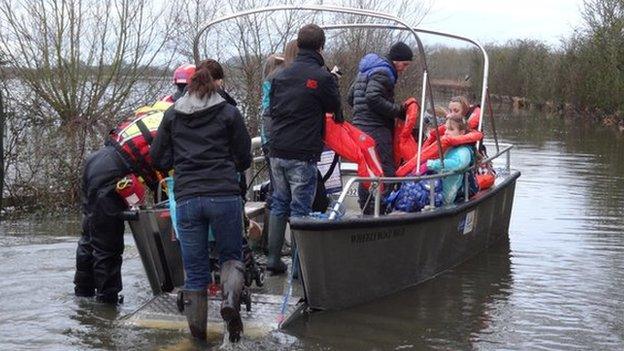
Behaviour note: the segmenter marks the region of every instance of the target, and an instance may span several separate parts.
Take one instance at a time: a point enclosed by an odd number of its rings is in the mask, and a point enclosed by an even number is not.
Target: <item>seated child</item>
[[[434,171],[439,173],[444,172],[448,172],[465,169],[471,164],[473,157],[473,149],[468,145],[459,145],[448,149],[444,155],[444,168],[442,168],[442,163],[439,159],[429,160],[420,167],[420,175],[428,171]],[[458,192],[464,180],[463,174],[458,174],[446,177],[442,181],[443,193],[443,201],[446,205],[454,203]],[[445,136],[458,136],[464,134],[468,131],[467,123],[461,115],[455,114],[452,110],[446,119],[446,127]]]

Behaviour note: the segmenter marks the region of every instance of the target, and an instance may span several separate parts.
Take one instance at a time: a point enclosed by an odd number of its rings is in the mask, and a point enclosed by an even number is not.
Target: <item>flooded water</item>
[[[517,184],[509,241],[501,243],[459,267],[421,285],[376,302],[337,312],[313,314],[294,324],[291,330],[262,336],[245,336],[242,344],[225,349],[250,350],[298,349],[323,350],[377,350],[464,349],[622,350],[624,344],[624,134],[577,122],[526,113],[522,115],[502,114],[497,121],[500,138],[517,146],[512,153],[512,165],[523,172]],[[116,309],[72,297],[74,253],[78,230],[76,219],[59,222],[25,222],[3,223],[0,232],[0,349],[82,350],[87,349],[158,349],[167,350],[220,348],[221,341],[218,337],[206,345],[194,345],[183,332],[152,329],[130,328],[118,322],[118,318],[133,311],[150,297],[150,289],[131,237],[127,235],[123,271],[125,303]]]

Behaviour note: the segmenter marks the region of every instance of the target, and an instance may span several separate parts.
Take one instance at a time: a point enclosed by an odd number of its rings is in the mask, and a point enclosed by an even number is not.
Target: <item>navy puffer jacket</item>
[[[363,57],[359,64],[358,74],[350,89],[348,99],[349,104],[353,107],[353,123],[358,126],[366,126],[370,127],[385,126],[392,130],[394,123],[394,118],[404,118],[404,112],[402,105],[394,102],[394,90],[397,78],[397,73],[391,61],[374,53],[370,53]]]

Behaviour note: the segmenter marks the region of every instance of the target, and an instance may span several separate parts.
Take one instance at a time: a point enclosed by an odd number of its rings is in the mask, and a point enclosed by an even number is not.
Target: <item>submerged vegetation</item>
[[[276,5],[273,0],[207,1],[183,0],[154,9],[148,0],[49,0],[0,0],[0,127],[4,132],[2,159],[4,207],[14,215],[75,211],[79,205],[80,174],[85,156],[102,145],[108,130],[138,107],[166,95],[170,89],[170,71],[178,64],[192,61],[192,41],[202,23],[225,14],[256,7]],[[551,47],[541,42],[529,39],[486,45],[490,60],[490,91],[501,99],[510,98],[530,106],[547,107],[555,111],[601,117],[605,124],[623,124],[621,112],[624,108],[624,0],[586,0],[582,11],[584,21],[569,38],[564,38],[560,47]],[[299,15],[257,15],[226,26],[218,25],[203,38],[200,56],[220,59],[226,68],[226,87],[238,101],[252,135],[258,135],[260,94],[264,58],[271,53],[280,52],[286,42],[294,38],[300,25],[309,22],[330,22],[336,18],[318,17],[307,12]],[[371,51],[383,52],[393,40],[410,40],[406,33],[388,35],[388,31],[352,29],[329,33],[325,56],[328,63],[340,66],[342,72],[341,93],[346,97],[349,84],[356,73],[359,58]],[[456,87],[465,92],[480,92],[481,57],[471,50],[429,45],[426,49],[435,87]],[[420,1],[338,0],[331,3],[352,7],[361,7],[399,15],[411,23],[419,23],[427,14],[427,9]],[[401,99],[409,95],[420,96],[420,73],[414,66],[399,82],[397,96]],[[342,16],[338,22],[357,22],[359,18]],[[278,3],[291,4],[300,2],[285,0]],[[328,3],[318,0],[307,3]]]

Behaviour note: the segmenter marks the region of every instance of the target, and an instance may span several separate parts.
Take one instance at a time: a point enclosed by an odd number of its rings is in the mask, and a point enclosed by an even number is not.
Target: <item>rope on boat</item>
[[[295,245],[293,252],[292,261],[292,271],[289,276],[287,288],[286,292],[284,295],[280,313],[277,318],[278,326],[281,327],[281,325],[284,321],[289,299],[292,294],[293,284],[293,278],[295,271],[295,266],[298,259],[298,250]]]

